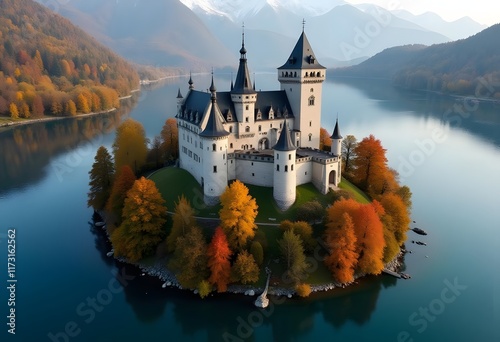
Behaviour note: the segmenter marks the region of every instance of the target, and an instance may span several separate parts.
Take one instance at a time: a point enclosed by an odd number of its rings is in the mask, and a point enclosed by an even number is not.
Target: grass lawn
[[[354,199],[361,203],[365,204],[371,202],[371,199],[361,190],[353,184],[344,178],[342,178],[342,180],[340,184],[339,183],[339,188],[343,189],[351,193],[354,197]]]

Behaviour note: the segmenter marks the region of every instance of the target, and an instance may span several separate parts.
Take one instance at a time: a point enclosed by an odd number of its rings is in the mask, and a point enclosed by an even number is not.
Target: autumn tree
[[[286,266],[285,276],[293,282],[297,284],[302,280],[306,278],[306,271],[308,266],[305,255],[302,240],[298,234],[295,234],[291,229],[284,232],[282,239],[278,240],[278,244]]]
[[[77,112],[76,105],[73,100],[68,100],[65,105],[64,110],[65,114],[68,115],[75,116]]]
[[[298,296],[299,295],[301,297],[308,297],[312,291],[311,287],[309,284],[304,283],[296,285],[295,289]]]
[[[166,221],[166,209],[165,202],[153,181],[142,177],[135,181],[132,187],[127,193],[123,210],[122,219],[122,223],[112,234],[111,239],[117,256],[125,256],[129,261],[135,262],[147,256],[154,254],[158,245],[164,238],[165,234],[164,225]]]
[[[409,187],[405,185],[400,187],[394,192],[403,200],[403,202],[409,211],[410,211],[412,207],[412,203],[411,196],[412,198],[412,193]]]
[[[356,145],[357,147],[357,142],[356,138],[352,135],[348,135],[343,139],[342,144],[342,157],[344,169],[344,172],[349,173],[351,170],[351,162],[356,156],[355,151]]]
[[[203,280],[199,283],[198,288],[198,293],[200,297],[202,299],[209,295],[212,290],[212,285],[207,280]]]
[[[354,281],[354,273],[359,255],[356,251],[356,241],[357,241],[354,229],[354,224],[351,217],[348,213],[343,213],[341,220],[338,220],[329,216],[326,226],[327,228],[325,232],[325,243],[328,249],[329,253],[324,259],[324,263],[331,272],[334,278],[341,283],[346,283]]]
[[[330,135],[328,132],[325,128],[321,127],[320,130],[320,149],[330,151],[331,147],[331,142]]]
[[[179,154],[178,139],[178,131],[177,122],[175,118],[168,118],[165,123],[161,131],[162,147],[163,152],[166,159],[177,159]]]
[[[194,211],[189,202],[184,195],[181,195],[176,204],[175,210],[173,216],[173,222],[171,230],[166,240],[167,248],[168,252],[173,252],[176,246],[177,240],[180,236],[184,236],[191,228],[196,226],[196,220],[194,216]]]
[[[33,116],[36,118],[42,117],[45,111],[42,98],[40,95],[36,95],[33,99],[32,110]]]
[[[328,210],[328,222],[338,222],[344,219],[343,216],[345,212],[351,217],[354,227],[354,231],[356,238],[356,252],[359,256],[358,260],[357,267],[362,273],[369,273],[376,274],[380,273],[383,268],[382,262],[385,244],[384,237],[384,230],[379,215],[383,213],[383,208],[378,209],[377,206],[371,203],[367,204],[361,204],[352,199],[341,199],[333,204]]]
[[[178,237],[174,254],[169,263],[169,267],[174,271],[178,280],[182,287],[195,289],[198,286],[200,282],[206,279],[209,273],[209,270],[207,266],[207,246],[201,231],[198,227],[193,227],[188,234]]]
[[[121,221],[122,211],[126,197],[127,193],[132,187],[136,179],[136,178],[132,170],[128,165],[124,165],[119,171],[116,176],[109,198],[106,205],[106,209],[111,212]]]
[[[241,251],[238,255],[232,269],[233,277],[235,281],[239,281],[244,284],[253,283],[257,281],[259,277],[259,268],[252,255],[246,251]]]
[[[387,169],[387,160],[385,154],[386,150],[382,147],[381,142],[372,135],[359,142],[354,151],[356,157],[353,161],[353,167],[352,176],[354,183],[364,190],[369,190],[370,185],[378,182],[380,178],[384,176]]]
[[[308,222],[300,221],[292,222],[288,220],[284,220],[280,223],[279,227],[285,232],[289,230],[293,231],[295,234],[299,235],[301,239],[306,250],[311,251],[316,247],[316,241],[313,237],[313,231],[312,227]]]
[[[241,181],[237,180],[228,186],[220,198],[222,207],[219,213],[222,228],[227,236],[230,246],[233,251],[239,250],[240,251],[244,248],[248,240],[254,237],[256,228],[255,219],[257,215],[257,205],[255,199],[250,196],[248,189]]]
[[[87,99],[82,92],[77,97],[77,103],[76,101],[77,110],[82,113],[89,113],[91,108],[90,107]]]
[[[115,161],[115,167],[118,169],[125,165],[129,165],[132,169],[137,174],[144,164],[145,164],[148,151],[144,128],[139,122],[129,118],[122,123],[117,129],[115,140],[113,146],[113,150]]]
[[[88,206],[92,207],[96,210],[102,210],[104,207],[110,195],[114,174],[114,170],[112,158],[108,151],[104,146],[100,146],[97,151],[91,171],[89,172],[90,178],[89,184],[90,188],[90,192],[88,194]]]
[[[402,245],[406,240],[406,232],[408,231],[410,222],[410,214],[406,206],[401,197],[394,193],[387,193],[382,195],[379,200],[385,211],[385,218],[384,222],[387,226],[389,230],[393,233],[398,245]]]
[[[217,292],[225,292],[230,279],[231,267],[230,260],[231,252],[225,235],[222,229],[219,226],[215,231],[207,250],[208,264],[211,273],[208,281],[217,287]]]
[[[19,118],[19,114],[17,105],[15,103],[11,103],[9,106],[10,115],[12,119],[17,119]]]

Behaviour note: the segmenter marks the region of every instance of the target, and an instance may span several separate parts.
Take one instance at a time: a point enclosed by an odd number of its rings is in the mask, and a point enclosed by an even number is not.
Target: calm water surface
[[[498,272],[500,239],[499,175],[500,171],[500,106],[493,103],[478,103],[432,94],[398,90],[383,82],[363,80],[338,80],[325,82],[322,125],[331,131],[338,113],[342,135],[353,134],[359,139],[371,133],[382,140],[391,166],[400,172],[402,180],[413,190],[413,220],[430,234],[421,238],[410,231],[407,245],[414,253],[406,255],[406,266],[413,279],[404,281],[385,276],[365,278],[355,286],[303,300],[282,300],[264,317],[255,310],[250,298],[227,295],[211,297],[202,301],[195,295],[172,289],[162,289],[160,281],[140,274],[135,268],[121,264],[105,256],[110,247],[103,235],[88,224],[92,213],[86,206],[88,175],[97,148],[101,145],[111,148],[116,126],[125,117],[129,116],[142,122],[150,139],[158,134],[165,120],[174,114],[178,86],[186,94],[187,79],[176,79],[154,90],[146,91],[132,101],[125,103],[120,113],[24,126],[0,132],[0,260],[2,289],[0,293],[1,341],[14,339],[7,332],[8,299],[6,266],[7,244],[5,235],[8,228],[16,228],[16,339],[20,341],[186,341],[242,341],[290,341],[397,341],[411,338],[415,341],[500,341],[500,277]],[[257,74],[257,88],[274,89],[278,87],[274,75]],[[198,75],[194,80],[197,89],[209,88],[209,77]],[[229,77],[216,78],[217,89],[222,90],[229,88]],[[424,240],[429,246],[411,244],[412,239]]]

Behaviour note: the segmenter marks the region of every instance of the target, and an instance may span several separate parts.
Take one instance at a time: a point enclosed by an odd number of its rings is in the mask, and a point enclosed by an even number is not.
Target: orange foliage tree
[[[162,144],[161,148],[166,159],[176,159],[179,153],[178,148],[179,150],[178,143],[178,130],[177,123],[175,118],[168,118],[165,123],[163,127],[161,132]]]
[[[329,255],[325,257],[324,263],[332,273],[333,277],[342,283],[352,282],[354,279],[354,273],[359,255],[356,251],[356,236],[354,230],[354,224],[352,218],[348,213],[344,213],[341,220],[335,221],[329,221],[327,224],[327,229],[325,233],[325,243],[329,250]]]
[[[320,127],[320,149],[323,150],[327,149],[330,150],[331,144],[331,142],[330,135],[326,129],[322,127],[321,129]]]
[[[258,207],[255,199],[250,196],[248,188],[241,181],[237,180],[228,186],[220,198],[222,207],[219,213],[222,228],[227,236],[230,247],[234,251],[241,251],[245,246],[248,240],[254,237],[256,228],[255,219],[257,215],[257,211]]]
[[[369,185],[375,183],[382,177],[387,170],[387,160],[385,154],[386,150],[382,147],[381,142],[372,135],[370,135],[358,143],[354,151],[356,157],[353,161],[353,170],[352,174],[353,180],[359,187],[370,192]]]
[[[122,215],[122,211],[127,192],[131,189],[136,179],[136,178],[132,170],[128,165],[124,165],[118,173],[112,187],[111,193],[107,202],[106,207],[107,210],[115,214],[116,217],[120,220]]]
[[[144,129],[141,123],[129,118],[120,125],[117,130],[113,148],[115,163],[115,168],[118,169],[124,165],[128,165],[133,169],[135,173],[138,173],[142,166],[145,164],[148,151],[146,138]]]
[[[406,239],[406,232],[408,231],[410,222],[410,214],[408,208],[403,201],[401,197],[394,193],[387,193],[382,195],[379,200],[385,211],[385,218],[384,222],[389,230],[394,234],[395,238],[400,246]]]
[[[217,227],[207,250],[208,260],[208,267],[210,268],[211,274],[208,280],[210,283],[216,286],[218,292],[225,292],[230,279],[231,266],[230,263],[230,257],[232,253],[230,249],[225,235],[221,227]]]

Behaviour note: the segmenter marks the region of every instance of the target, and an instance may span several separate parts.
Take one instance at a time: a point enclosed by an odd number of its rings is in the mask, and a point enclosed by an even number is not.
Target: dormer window
[[[309,64],[314,64],[315,63],[315,59],[313,55],[310,55],[309,58]]]
[[[269,119],[274,119],[274,111],[272,107],[270,107],[269,114]]]
[[[260,110],[260,108],[257,113],[256,119],[258,120],[262,120],[262,114]]]

